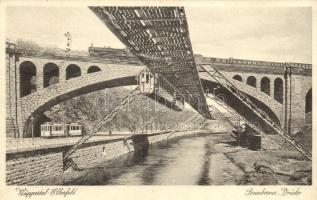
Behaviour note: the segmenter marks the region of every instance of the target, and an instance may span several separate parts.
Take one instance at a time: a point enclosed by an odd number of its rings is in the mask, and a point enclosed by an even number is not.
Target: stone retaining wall
[[[41,181],[58,175],[63,172],[63,154],[72,146],[65,146],[59,147],[29,151],[11,153],[7,153],[6,160],[6,183],[9,185],[36,185]],[[132,141],[128,140],[127,145],[125,145],[122,138],[120,139],[116,139],[86,143],[71,156],[71,157],[76,164],[78,168],[83,169],[91,168],[97,165],[133,151],[134,151]],[[172,135],[171,132],[152,133],[148,135],[149,143],[152,145],[158,142],[166,141],[175,138],[192,135],[198,132],[190,131],[181,132],[174,132]]]
[[[7,154],[6,159],[6,183],[9,185],[33,185],[37,184],[40,180],[44,178],[48,178],[56,176],[63,172],[62,155],[62,151],[55,149],[48,149],[46,150],[38,150],[30,152],[22,152],[10,154]]]
[[[129,144],[129,148],[125,146],[122,140],[119,141],[96,144],[93,144],[86,147],[80,149],[75,152],[71,157],[76,164],[78,168],[83,169],[87,168],[91,168],[101,163],[115,158],[125,154],[132,150],[133,150],[133,146]]]

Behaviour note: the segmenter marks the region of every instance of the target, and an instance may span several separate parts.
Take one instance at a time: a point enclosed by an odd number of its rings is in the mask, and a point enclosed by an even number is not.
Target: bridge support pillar
[[[59,81],[60,83],[66,81],[66,70],[67,64],[63,62],[62,62],[59,67]]]
[[[302,129],[306,126],[306,123],[309,124],[311,119],[308,119],[309,117],[307,113],[305,111],[307,106],[306,103],[306,96],[308,92],[312,87],[312,80],[307,78],[303,76],[296,75],[292,75],[291,80],[288,85],[288,89],[287,102],[288,103],[287,110],[287,116],[288,124],[290,127],[289,131],[291,132],[289,133],[295,133]]]
[[[274,100],[274,79],[270,79],[270,95]]]
[[[261,80],[262,79],[258,78],[256,80],[256,87],[257,91],[259,91],[260,93],[261,89]]]
[[[37,62],[35,63],[36,69],[36,90],[39,90],[43,88],[44,86],[43,70],[43,64],[39,62]]]
[[[18,137],[18,119],[17,121],[18,115],[18,89],[19,91],[18,84],[18,77],[17,79],[18,71],[18,65],[17,67],[18,60],[18,56],[15,52],[15,49],[7,49],[6,58],[6,136],[9,137]]]
[[[134,150],[134,155],[138,157],[143,157],[147,155],[148,153],[149,144],[148,135],[146,134],[137,134],[133,136],[131,138],[133,142]]]

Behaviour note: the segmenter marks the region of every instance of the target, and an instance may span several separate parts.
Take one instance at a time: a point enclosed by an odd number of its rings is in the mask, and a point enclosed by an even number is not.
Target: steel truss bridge
[[[89,7],[100,19],[137,58],[154,74],[158,74],[163,77],[175,87],[178,93],[185,97],[185,101],[189,104],[202,116],[206,119],[218,118],[215,112],[210,112],[206,100],[198,74],[197,66],[194,60],[193,51],[191,45],[184,7]],[[268,115],[254,104],[245,94],[241,92],[217,70],[213,66],[201,67],[213,79],[235,96],[240,101],[253,112],[261,122],[268,126],[292,145],[307,158],[311,160],[311,154],[279,125],[274,122]],[[92,128],[88,134],[78,141],[78,143],[65,154],[64,162],[68,162],[71,155],[82,144],[98,131],[101,126],[113,118],[118,111],[128,102],[132,101],[139,93],[135,89],[122,102],[120,106],[99,122],[96,127]],[[261,135],[266,135],[261,129],[263,128],[238,114],[237,117],[246,122],[252,128]],[[215,100],[226,108],[224,104],[213,97],[209,97]],[[159,116],[154,116],[150,121],[155,120],[164,114],[164,113]],[[232,122],[227,121],[230,125],[235,126]],[[228,110],[233,113],[230,107],[226,110]]]
[[[90,7],[90,8],[132,53],[138,57],[142,63],[146,65],[152,73],[161,75],[165,78],[178,89],[177,93],[181,93],[185,97],[185,101],[188,103],[203,116],[208,119],[211,119],[206,102],[196,66],[189,36],[188,27],[184,8],[180,7]]]

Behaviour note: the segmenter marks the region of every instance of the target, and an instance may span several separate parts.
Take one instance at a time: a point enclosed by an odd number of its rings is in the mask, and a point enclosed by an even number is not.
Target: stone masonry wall
[[[16,72],[16,56],[13,54],[6,54],[6,136],[9,137],[13,137],[17,135],[17,113],[17,100],[16,96],[17,86],[17,82],[15,78]]]
[[[129,153],[129,149],[133,150],[133,146],[128,145],[130,146],[128,147],[124,145],[122,140],[118,141],[110,142],[106,142],[97,144],[91,144],[88,146],[80,149],[75,152],[71,157],[76,164],[78,168],[82,169],[86,168],[90,168],[96,166],[96,165],[107,161],[128,153]]]
[[[23,152],[11,154],[7,154],[6,161],[6,183],[9,185],[34,185],[38,183],[41,179],[53,177],[58,175],[63,172],[62,157],[62,152],[54,150],[41,150],[43,151]]]
[[[6,183],[9,185],[36,185],[43,180],[56,176],[63,173],[63,155],[70,146],[60,147],[30,151],[12,153],[8,153],[6,159]],[[113,140],[101,141],[84,144],[81,148],[76,151],[71,157],[76,164],[78,168],[83,169],[91,168],[101,163],[111,160],[128,153],[134,151],[132,141],[128,139],[128,146],[124,145],[123,139],[115,139]],[[150,145],[160,142],[169,140],[174,138],[192,135],[196,133],[193,131],[187,131],[183,132],[174,132],[172,135],[170,132],[154,133],[148,135]]]
[[[292,128],[291,132],[297,132],[301,127],[305,126],[305,116],[306,118],[305,111],[305,104],[306,96],[308,92],[312,87],[312,80],[304,77],[302,76],[294,75],[292,76],[291,85],[292,83],[291,88],[289,86],[289,92],[291,89],[291,96],[292,97],[288,96],[288,118],[290,113],[291,111],[291,126]],[[290,104],[291,102],[291,110],[290,112]]]

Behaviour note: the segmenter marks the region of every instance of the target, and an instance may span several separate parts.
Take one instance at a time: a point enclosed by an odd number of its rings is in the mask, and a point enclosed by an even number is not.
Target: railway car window
[[[80,130],[80,126],[71,126],[71,130]]]
[[[154,82],[154,77],[155,76],[151,75],[151,80],[150,81],[152,85]]]
[[[149,83],[149,74],[146,74],[146,83]]]
[[[145,81],[145,75],[146,74],[142,73],[142,77],[141,82],[144,83]]]

